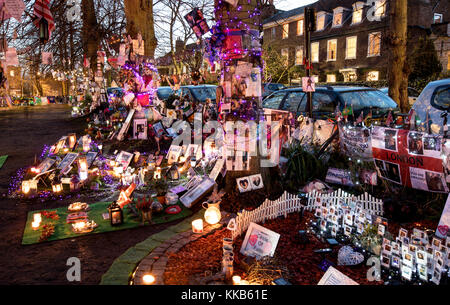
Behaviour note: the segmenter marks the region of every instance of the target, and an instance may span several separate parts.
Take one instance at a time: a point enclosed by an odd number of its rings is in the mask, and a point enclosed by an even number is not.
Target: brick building
[[[389,28],[389,0],[374,0],[375,5],[371,6],[362,1],[354,0],[321,0],[310,5],[316,9],[316,31],[311,34],[311,47],[313,67],[313,74],[318,75],[321,82],[379,80],[386,78],[389,51],[386,47],[386,39]],[[272,47],[288,58],[289,65],[302,65],[304,50],[304,6],[288,11],[278,11],[263,22],[265,48]],[[420,36],[429,35],[437,24],[448,24],[448,3],[444,4],[439,0],[408,0],[408,52],[412,52],[415,42]],[[441,32],[434,38],[442,38]],[[293,84],[300,80],[291,80]],[[447,52],[442,58],[447,58]],[[447,38],[448,33],[444,33]]]

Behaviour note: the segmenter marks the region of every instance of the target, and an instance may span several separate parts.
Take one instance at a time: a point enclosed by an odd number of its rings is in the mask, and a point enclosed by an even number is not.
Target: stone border
[[[130,279],[134,280],[132,284],[139,284],[143,274],[151,271],[157,280],[154,284],[164,284],[162,279],[167,262],[169,253],[175,253],[188,243],[208,234],[226,224],[230,217],[226,217],[226,213],[222,211],[222,219],[220,224],[213,225],[206,225],[202,234],[196,234],[192,233],[192,221],[199,218],[203,218],[205,210],[201,209],[200,211],[186,218],[182,221],[158,233],[151,235],[150,237],[130,248],[115,260],[109,269],[102,277],[100,285],[130,285]],[[134,278],[138,279],[135,283]]]

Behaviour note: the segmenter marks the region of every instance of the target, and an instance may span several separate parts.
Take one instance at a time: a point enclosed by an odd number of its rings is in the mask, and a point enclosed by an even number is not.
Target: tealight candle
[[[241,282],[241,277],[236,275],[232,277],[233,284],[235,285],[239,285]]]
[[[39,228],[40,224],[40,222],[33,221],[32,224],[32,228],[33,230],[37,230]]]
[[[35,222],[40,223],[42,220],[41,213],[35,213],[33,216],[34,223]]]
[[[155,277],[153,275],[149,274],[145,274],[142,279],[144,284],[149,285],[153,284],[155,281]]]
[[[203,231],[203,220],[201,219],[197,219],[192,222],[192,229],[194,233],[202,233]]]

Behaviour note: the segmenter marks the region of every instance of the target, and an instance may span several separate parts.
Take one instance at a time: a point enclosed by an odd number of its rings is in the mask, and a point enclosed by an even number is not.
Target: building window
[[[314,64],[314,62],[319,62],[319,42],[313,42],[315,43],[311,43],[311,60]]]
[[[282,39],[288,38],[289,28],[289,24],[287,23],[285,24],[283,24],[283,28]]]
[[[357,36],[346,37],[346,53],[345,58],[348,59],[356,59],[357,38]]]
[[[367,81],[378,81],[379,79],[379,71],[370,71],[369,73],[368,71],[367,77]]]
[[[443,21],[443,14],[435,13],[434,12],[434,16],[433,23],[442,23]]]
[[[361,22],[363,13],[364,3],[362,2],[357,2],[355,3],[354,3],[353,7],[352,24],[356,24]]]
[[[327,60],[330,61],[336,61],[337,49],[337,39],[331,39],[333,40],[328,40],[327,45]]]
[[[374,16],[379,17],[383,17],[385,14],[386,4],[386,0],[380,0],[376,1],[376,9],[374,15]]]
[[[303,47],[296,47],[295,58],[295,64],[298,65],[302,65],[303,63]]]
[[[332,26],[334,27],[338,27],[342,25],[343,13],[343,8],[341,7],[337,7],[339,8],[334,9],[333,16],[333,22]]]
[[[289,52],[288,48],[285,48],[281,50],[281,56],[282,56],[286,66],[287,64],[288,66],[289,56]]]
[[[272,27],[272,32],[271,30],[272,34],[272,38],[275,39],[276,37],[276,27]]]
[[[297,21],[297,35],[300,36],[298,35],[303,35],[304,27],[304,20],[303,18]]]
[[[327,74],[327,83],[332,83],[336,82],[336,75],[334,74]]]
[[[381,39],[381,33],[379,32],[375,32],[377,33],[370,33],[368,39],[368,57],[373,56],[378,56],[380,55]]]
[[[317,14],[316,29],[318,31],[322,30],[324,29],[326,24],[325,25],[326,19],[326,14],[324,12],[320,12]]]
[[[450,51],[448,51],[447,56],[447,70],[450,70]]]

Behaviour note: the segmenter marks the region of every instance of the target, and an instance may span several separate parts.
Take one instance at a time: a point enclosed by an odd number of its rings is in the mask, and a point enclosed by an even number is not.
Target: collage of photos
[[[414,155],[420,155],[429,157],[440,158],[441,154],[442,142],[442,137],[437,135],[424,134],[417,132],[408,132],[408,150],[409,154]]]
[[[378,169],[380,176],[384,178],[385,179],[398,184],[402,184],[402,179],[400,169],[400,165],[386,161],[378,159],[374,159],[377,170]]]

